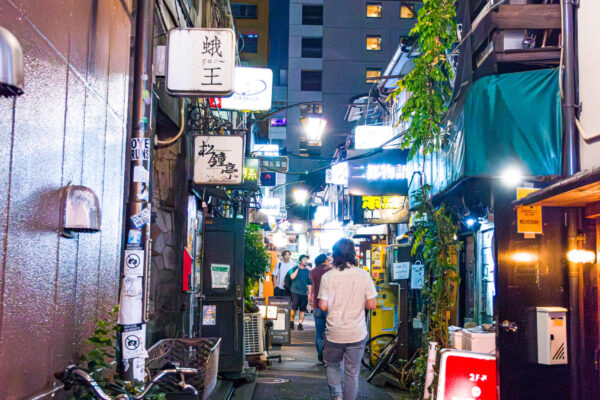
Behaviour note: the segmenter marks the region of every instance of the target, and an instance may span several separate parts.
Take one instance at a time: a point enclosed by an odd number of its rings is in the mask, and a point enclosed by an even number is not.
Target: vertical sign
[[[517,225],[518,233],[531,234],[542,234],[542,206],[520,206],[517,210]],[[517,190],[517,201],[525,197],[529,194],[539,189],[532,188],[525,188],[519,187]]]
[[[242,183],[244,166],[243,161],[244,139],[240,136],[196,136],[194,148],[195,153],[194,162],[194,183],[198,184],[213,185],[238,185]]]
[[[232,93],[234,84],[235,46],[235,36],[233,30],[229,29],[183,28],[169,30],[167,49],[167,63],[166,84],[167,90],[171,95],[184,96],[226,96]]]

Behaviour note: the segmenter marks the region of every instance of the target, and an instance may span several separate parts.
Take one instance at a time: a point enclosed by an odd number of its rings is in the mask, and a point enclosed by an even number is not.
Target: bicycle
[[[381,356],[384,351],[388,347],[389,343],[395,339],[397,335],[391,334],[381,334],[370,339],[366,342],[365,349],[361,362],[367,369],[372,370],[376,367],[379,362]]]
[[[67,391],[71,389],[74,384],[81,384],[87,386],[92,389],[95,397],[100,400],[140,400],[145,398],[150,392],[152,388],[165,378],[173,375],[177,375],[179,379],[178,386],[181,391],[185,391],[197,397],[199,392],[191,385],[185,383],[185,375],[194,375],[198,373],[198,370],[194,368],[181,368],[177,367],[161,370],[149,383],[140,394],[136,396],[127,394],[123,394],[113,397],[104,392],[97,382],[84,370],[74,365],[69,365],[65,370],[55,374],[55,377],[64,384],[64,389]]]
[[[391,372],[403,387],[408,387],[408,382],[411,378],[407,373],[420,351],[416,351],[408,360],[401,360],[398,353],[398,346],[399,336],[392,334],[383,334],[374,337],[367,341],[362,361],[363,365],[372,370],[366,381],[370,383],[377,374],[385,372]]]

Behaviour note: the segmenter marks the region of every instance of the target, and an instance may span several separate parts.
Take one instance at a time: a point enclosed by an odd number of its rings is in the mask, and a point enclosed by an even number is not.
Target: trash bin
[[[189,338],[187,339],[165,339],[161,340],[148,349],[149,358],[147,363],[147,367],[153,375],[170,363],[175,364],[181,367],[196,368],[199,373],[193,377],[186,377],[186,382],[195,387],[199,394],[201,399],[206,399],[212,392],[216,386],[221,338]]]

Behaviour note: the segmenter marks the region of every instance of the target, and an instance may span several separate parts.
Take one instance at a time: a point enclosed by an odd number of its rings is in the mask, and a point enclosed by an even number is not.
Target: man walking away
[[[294,326],[294,320],[297,309],[299,312],[299,319],[298,330],[303,330],[303,323],[308,303],[308,293],[311,293],[312,287],[312,283],[309,276],[309,271],[307,267],[308,261],[308,256],[302,254],[299,259],[299,266],[294,270],[290,271],[290,277],[292,281],[291,288],[291,320],[290,325],[293,330]]]
[[[320,309],[327,312],[327,318],[323,356],[326,368],[326,376],[332,400],[353,400],[357,398],[360,361],[363,355],[365,343],[367,338],[367,330],[365,318],[365,309],[374,310],[377,293],[374,284],[367,272],[357,267],[357,263],[354,243],[348,239],[340,239],[333,247],[333,268],[322,276],[318,298]],[[343,360],[343,383],[341,364]]]
[[[281,260],[276,266],[272,274],[274,289],[274,295],[276,296],[291,297],[291,293],[285,289],[285,277],[290,270],[296,265],[291,259],[291,253],[288,249],[281,252]]]
[[[322,276],[332,268],[328,258],[325,254],[321,254],[315,258],[315,263],[316,267],[310,271],[309,277],[313,284],[312,297],[309,293],[309,301],[315,310],[314,313],[314,317],[316,332],[316,336],[315,340],[318,358],[319,362],[323,363],[323,346],[324,334],[326,326],[326,317],[327,313],[318,308],[318,295]]]

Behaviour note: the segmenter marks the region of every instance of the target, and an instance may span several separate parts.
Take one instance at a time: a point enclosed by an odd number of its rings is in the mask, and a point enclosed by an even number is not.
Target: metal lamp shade
[[[0,97],[14,97],[19,96],[24,93],[24,63],[23,52],[20,44],[16,37],[11,32],[4,28],[0,27]]]

